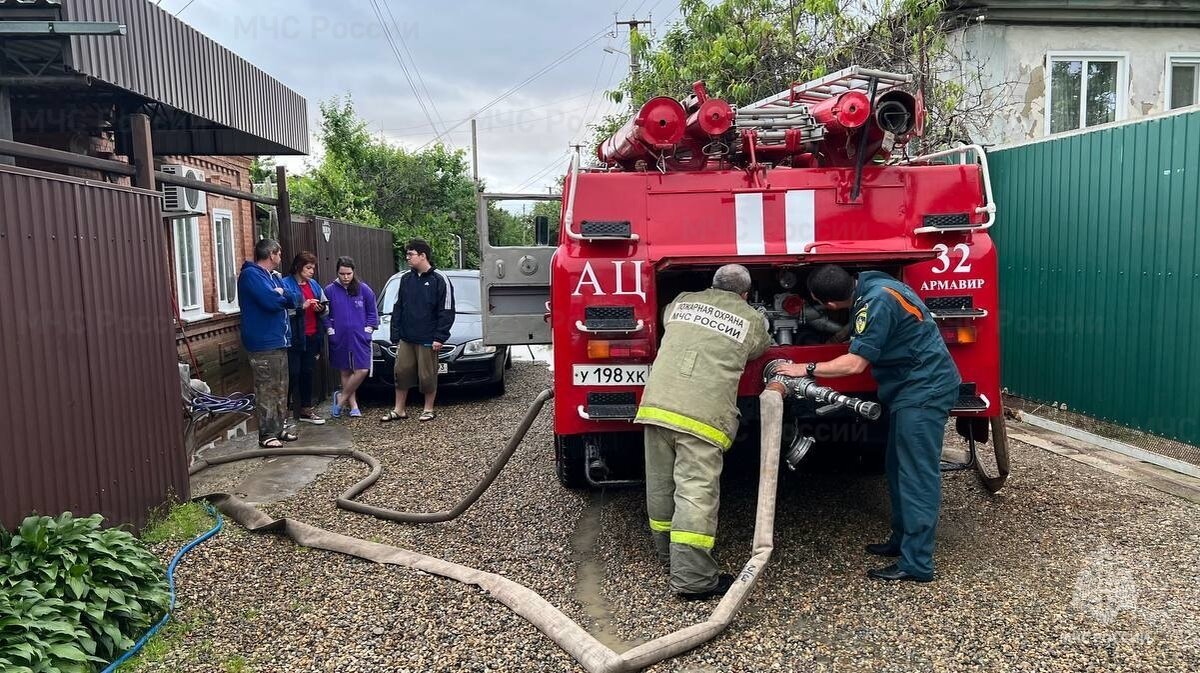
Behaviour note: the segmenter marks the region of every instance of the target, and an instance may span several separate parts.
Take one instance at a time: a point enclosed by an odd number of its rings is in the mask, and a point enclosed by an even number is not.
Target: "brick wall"
[[[194,357],[196,368],[192,376],[205,381],[217,395],[227,396],[236,392],[252,392],[253,388],[246,355],[240,343],[240,314],[236,312],[221,313],[218,299],[214,250],[213,210],[231,211],[237,243],[235,265],[239,268],[244,260],[253,259],[253,249],[256,239],[254,203],[209,193],[206,198],[208,214],[198,217],[198,226],[203,305],[209,317],[185,322],[186,342],[183,335],[177,335],[177,347],[180,359],[186,362]],[[204,171],[205,181],[245,191],[252,191],[249,173],[251,158],[236,156],[178,156],[158,158],[164,163],[190,166]],[[200,445],[221,434],[224,427],[244,419],[240,416],[215,420],[197,430],[196,438]]]

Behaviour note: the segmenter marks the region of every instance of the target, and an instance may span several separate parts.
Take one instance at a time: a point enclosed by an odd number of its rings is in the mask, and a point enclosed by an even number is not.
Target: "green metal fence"
[[[1045,403],[1065,404],[1070,410],[1192,444],[1200,444],[1200,342],[1200,266],[1197,231],[1200,204],[1200,110],[1002,149],[989,154],[1000,217],[992,231],[1000,254],[1001,277],[1003,384],[1015,395]]]

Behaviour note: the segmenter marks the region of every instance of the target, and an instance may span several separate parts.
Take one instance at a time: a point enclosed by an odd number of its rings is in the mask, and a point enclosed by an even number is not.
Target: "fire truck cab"
[[[854,67],[740,108],[707,96],[700,82],[688,99],[654,98],[598,149],[599,167],[582,168],[575,158],[560,195],[479,194],[479,211],[486,344],[553,344],[555,450],[560,482],[573,488],[635,482],[642,469],[641,427],[631,422],[663,332],[662,310],[679,293],[707,288],[717,267],[734,261],[750,269],[754,284],[749,301],[767,320],[774,343],[765,355],[748,365],[738,387],[743,434],[754,433],[764,363],[780,358],[799,362],[827,360],[847,352],[850,315],[820,307],[806,295],[806,277],[815,264],[836,263],[855,271],[881,270],[908,284],[922,297],[939,326],[964,381],[952,416],[972,447],[991,436],[1001,474],[985,474],[985,484],[998,489],[1007,471],[999,377],[998,262],[988,230],[996,219],[984,151],[973,146],[908,158],[905,149],[922,130],[924,112],[916,98],[904,90],[911,76]],[[887,433],[887,417],[876,423],[801,400],[788,401],[784,445],[806,436],[870,458],[881,456]],[[489,241],[487,204],[495,200],[562,199],[557,245],[497,248]],[[864,374],[820,382],[848,395],[876,400],[874,379]],[[784,448],[790,466],[804,459]]]

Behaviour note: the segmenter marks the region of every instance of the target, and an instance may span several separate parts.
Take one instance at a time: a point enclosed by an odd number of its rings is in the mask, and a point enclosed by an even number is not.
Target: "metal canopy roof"
[[[970,19],[982,14],[988,22],[1007,23],[1062,25],[1124,25],[1190,27],[1200,26],[1200,0],[949,0],[946,10]]]
[[[0,0],[0,20],[55,20],[81,22],[112,22],[126,25],[125,36],[77,35],[61,37],[0,38],[0,64],[16,103],[24,97],[34,106],[112,105],[124,112],[145,111],[151,115],[154,152],[160,155],[291,155],[308,153],[307,107],[305,99],[256,67],[147,0]],[[60,69],[31,69],[27,73],[13,67],[16,55],[44,52],[50,44],[60,51]],[[124,144],[123,130],[118,128],[118,142]]]

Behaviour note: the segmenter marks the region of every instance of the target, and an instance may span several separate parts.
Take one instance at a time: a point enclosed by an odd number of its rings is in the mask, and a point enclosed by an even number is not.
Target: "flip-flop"
[[[260,447],[265,448],[283,448],[283,442],[277,437],[271,437],[259,441]]]
[[[424,422],[433,420],[436,418],[436,414],[432,411],[423,411],[418,418],[419,421]]]
[[[299,436],[293,433],[286,431],[282,431],[277,437],[277,439],[286,442],[293,442],[298,440]]]
[[[384,416],[380,418],[380,422],[386,423],[398,420],[403,420],[408,418],[408,415],[399,413],[394,410],[389,410]]]

